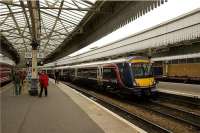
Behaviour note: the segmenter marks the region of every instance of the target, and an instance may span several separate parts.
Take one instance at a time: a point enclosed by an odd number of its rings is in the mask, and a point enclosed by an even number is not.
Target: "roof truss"
[[[58,47],[69,35],[79,24],[88,11],[97,12],[93,7],[94,3],[87,0],[79,1],[81,0],[41,0],[37,1],[31,0],[0,0],[0,8],[1,12],[0,17],[0,24],[1,34],[5,36],[10,42],[18,51],[18,52],[23,54],[25,52],[31,51],[31,46],[33,41],[36,40],[39,44],[38,51],[44,52],[47,55]]]

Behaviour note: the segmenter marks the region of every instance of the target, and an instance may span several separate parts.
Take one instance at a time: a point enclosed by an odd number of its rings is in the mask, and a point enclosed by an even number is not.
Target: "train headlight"
[[[137,84],[134,80],[133,85],[133,86],[137,86]]]

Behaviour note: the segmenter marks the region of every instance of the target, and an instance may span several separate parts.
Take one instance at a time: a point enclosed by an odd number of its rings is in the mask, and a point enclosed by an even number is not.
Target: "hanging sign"
[[[32,58],[32,52],[26,52],[25,54],[25,58]],[[44,53],[37,53],[37,58],[40,59],[44,58]]]

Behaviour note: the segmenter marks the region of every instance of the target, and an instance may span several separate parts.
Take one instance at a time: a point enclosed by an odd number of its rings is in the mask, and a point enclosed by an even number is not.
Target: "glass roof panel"
[[[43,52],[47,55],[51,51],[55,50],[68,36],[73,30],[80,22],[87,12],[92,6],[94,1],[90,0],[85,1],[75,0],[39,0],[40,16],[41,22],[40,20],[41,31],[39,51]],[[20,52],[31,51],[32,33],[31,35],[32,21],[30,14],[30,8],[28,4],[27,0],[12,0],[8,1],[4,0],[0,0],[0,8],[1,12],[0,23],[1,32],[13,45]]]

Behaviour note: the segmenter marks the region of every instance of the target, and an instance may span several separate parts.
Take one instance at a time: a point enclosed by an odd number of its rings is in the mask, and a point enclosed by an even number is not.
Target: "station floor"
[[[43,96],[41,98],[28,95],[28,88],[30,88],[29,83],[25,83],[24,87],[22,89],[22,94],[19,96],[14,96],[13,91],[14,85],[11,83],[7,85],[2,89],[2,87],[0,91],[1,99],[1,117],[0,132],[3,133],[104,133],[127,133],[146,132],[141,129],[109,111],[73,90],[67,86],[61,83],[55,85],[51,80],[48,90],[48,97]]]
[[[176,94],[177,95],[181,95],[185,96],[190,97],[200,98],[200,85],[192,84],[177,83],[165,82],[159,82],[157,87],[158,89],[158,91],[166,93]]]

